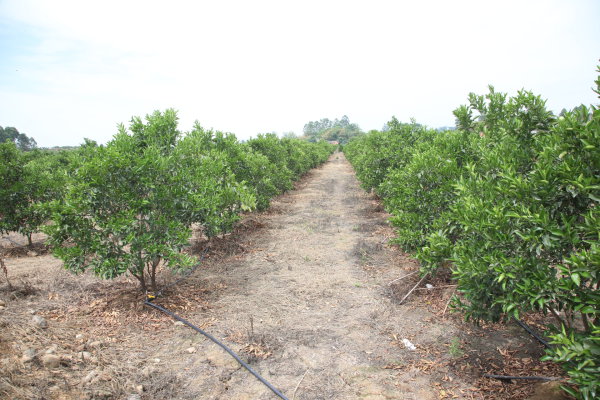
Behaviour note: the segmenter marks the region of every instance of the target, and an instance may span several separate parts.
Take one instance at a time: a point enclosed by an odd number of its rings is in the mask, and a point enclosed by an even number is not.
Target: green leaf
[[[580,286],[581,282],[580,281],[580,275],[577,273],[572,273],[571,276],[572,281],[578,286]]]
[[[591,193],[590,194],[589,192],[588,197],[591,199],[597,202],[600,202],[600,198]]]

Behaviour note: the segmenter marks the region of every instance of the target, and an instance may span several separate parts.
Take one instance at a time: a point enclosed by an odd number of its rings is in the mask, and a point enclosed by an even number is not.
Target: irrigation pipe
[[[532,336],[536,339],[547,348],[551,348],[551,345],[539,335],[532,330],[529,326],[521,321],[515,317],[515,321]]]
[[[550,381],[554,381],[561,380],[561,378],[552,377],[532,376],[508,376],[500,375],[484,374],[483,377],[501,380],[529,380]]]
[[[160,311],[179,321],[203,335],[221,347],[228,353],[247,370],[266,386],[276,395],[282,399],[289,400],[289,399],[256,372],[234,352],[228,347],[213,336],[174,313],[150,301],[146,300],[144,304]]]

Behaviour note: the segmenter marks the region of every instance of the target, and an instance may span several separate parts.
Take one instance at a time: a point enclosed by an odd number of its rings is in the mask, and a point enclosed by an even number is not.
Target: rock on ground
[[[61,358],[58,356],[54,354],[44,354],[41,358],[42,364],[47,368],[58,368],[60,365]]]
[[[38,315],[34,315],[32,318],[32,320],[33,324],[40,328],[44,329],[48,327],[48,324],[46,320],[42,317]]]

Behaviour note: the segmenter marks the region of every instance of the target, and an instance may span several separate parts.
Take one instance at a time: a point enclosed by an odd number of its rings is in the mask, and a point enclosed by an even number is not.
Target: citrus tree
[[[259,211],[268,208],[271,198],[280,193],[280,189],[274,184],[274,179],[277,175],[277,167],[264,155],[258,152],[254,151],[251,147],[239,142],[234,134],[211,130],[206,130],[196,121],[192,131],[187,135],[197,143],[196,148],[201,152],[205,153],[212,152],[222,153],[228,160],[228,164],[238,183],[246,185],[256,198],[256,206]]]
[[[175,110],[168,110],[163,113],[155,112],[143,121],[139,118],[132,119],[128,132],[123,125],[107,146],[90,147],[82,154],[63,199],[49,203],[53,221],[45,228],[55,255],[63,260],[66,268],[78,273],[91,268],[101,278],[112,278],[128,272],[138,280],[143,290],[157,290],[156,276],[157,268],[162,264],[175,268],[191,267],[195,260],[181,251],[189,242],[192,222],[206,223],[208,232],[215,234],[228,225],[227,214],[222,212],[224,204],[235,210],[243,200],[236,193],[236,182],[222,160],[199,157],[191,150],[189,141],[178,143],[181,135],[177,128],[177,116]]]
[[[522,90],[512,98],[491,88],[486,95],[469,94],[469,104],[456,108],[457,131],[437,133],[431,141],[426,135],[389,136],[387,132],[375,132],[351,142],[344,148],[365,188],[373,188],[382,196],[398,234],[396,241],[415,253],[421,264],[422,274],[432,273],[442,266],[449,266],[458,285],[454,307],[476,322],[481,320],[504,321],[532,311],[551,315],[555,322],[547,328],[553,344],[545,358],[561,363],[571,377],[572,385],[564,388],[575,397],[587,400],[597,398],[600,390],[600,234],[600,111],[595,107],[580,106],[556,118],[546,107],[543,98]],[[600,77],[595,90],[600,93]]]
[[[27,199],[25,195],[24,180],[24,172],[23,158],[20,152],[12,142],[0,143],[0,232],[5,233],[19,230],[20,222],[16,215],[20,215],[20,210],[27,206]]]
[[[60,168],[54,168],[49,156],[37,150],[29,152],[21,152],[12,142],[0,143],[0,232],[6,233],[11,231],[21,233],[27,237],[29,246],[32,246],[32,234],[39,231],[40,226],[47,220],[48,216],[41,204],[55,198],[59,198],[62,188],[64,187]]]

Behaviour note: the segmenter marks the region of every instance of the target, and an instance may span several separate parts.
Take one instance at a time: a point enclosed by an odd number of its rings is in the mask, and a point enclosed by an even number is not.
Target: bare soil
[[[389,283],[419,268],[414,260],[388,244],[393,235],[378,199],[362,190],[343,154],[335,153],[327,163],[306,175],[294,190],[276,199],[268,212],[248,215],[234,233],[208,242],[196,238],[189,251],[200,255],[208,247],[205,263],[186,280],[165,292],[156,302],[220,338],[290,399],[437,399],[528,398],[539,386],[532,383],[507,384],[480,377],[483,373],[559,375],[554,365],[537,361],[543,350],[525,333],[514,325],[474,327],[444,309],[454,289],[443,274],[429,281],[434,289],[418,289],[403,305],[398,301],[418,280],[419,275]],[[129,277],[103,282],[88,274],[76,276],[64,271],[60,261],[44,253],[43,236],[35,236],[36,246],[26,251],[14,250],[23,238],[13,235],[3,242],[12,289],[0,278],[0,344],[0,397],[22,399],[120,399],[136,394],[142,399],[273,399],[277,397],[211,341],[142,304],[144,297]],[[42,361],[47,351],[60,357],[60,367],[48,368]],[[31,321],[34,315],[45,317],[49,327],[41,329]],[[167,284],[177,278],[164,270],[160,278]],[[22,357],[29,348],[36,356],[29,362]],[[402,339],[408,339],[417,349],[408,350]]]

